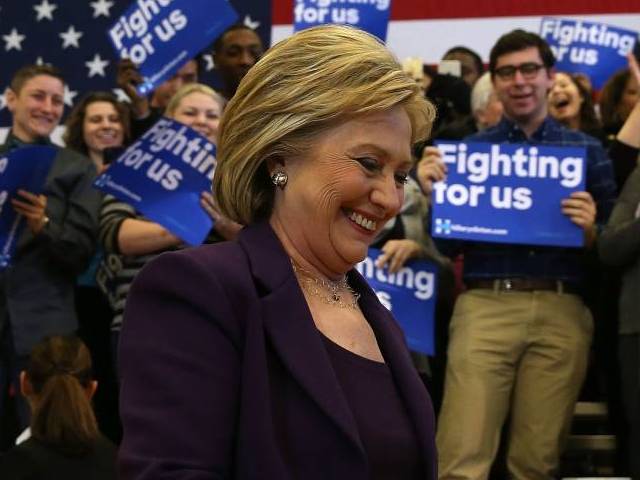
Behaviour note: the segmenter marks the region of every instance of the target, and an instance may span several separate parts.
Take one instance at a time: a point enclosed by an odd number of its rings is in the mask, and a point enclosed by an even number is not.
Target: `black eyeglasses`
[[[524,79],[532,80],[538,73],[544,66],[544,65],[532,62],[528,62],[518,65],[506,65],[495,69],[494,74],[503,80],[512,80],[515,76],[516,72],[519,71]]]

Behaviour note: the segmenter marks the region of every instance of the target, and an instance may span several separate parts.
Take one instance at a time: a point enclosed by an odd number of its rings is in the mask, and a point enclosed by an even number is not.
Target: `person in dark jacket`
[[[0,392],[4,393],[9,382],[17,388],[18,373],[25,368],[27,357],[34,345],[48,335],[73,333],[78,327],[74,301],[74,288],[77,275],[85,270],[93,254],[96,243],[100,195],[92,186],[97,171],[89,159],[71,150],[54,146],[58,151],[49,170],[41,195],[23,190],[10,202],[16,212],[24,217],[26,227],[18,239],[11,265],[0,273]],[[52,145],[49,136],[60,121],[63,112],[64,82],[58,70],[48,65],[28,65],[16,72],[6,93],[6,102],[13,119],[12,127],[5,144],[0,146],[0,155],[18,148],[27,148],[31,145]],[[17,397],[21,427],[28,425],[28,410],[23,399]]]
[[[20,376],[21,390],[28,400],[32,413],[30,430],[26,433],[29,438],[0,457],[0,470],[2,477],[11,480],[43,480],[47,479],[84,480],[111,480],[116,478],[115,467],[116,447],[100,434],[90,401],[97,388],[97,382],[92,380],[90,352],[80,339],[74,336],[53,336],[47,338],[34,347],[26,369]]]
[[[401,329],[354,267],[367,256],[368,248],[385,224],[399,212],[403,202],[404,186],[413,164],[411,145],[428,135],[435,111],[380,40],[355,28],[331,25],[302,30],[274,47],[246,74],[226,109],[220,127],[213,191],[222,215],[246,226],[235,240],[160,255],[145,266],[135,279],[128,297],[120,340],[121,406],[124,434],[119,456],[119,474],[126,479],[352,479],[436,479],[433,408],[428,394],[413,365]]]

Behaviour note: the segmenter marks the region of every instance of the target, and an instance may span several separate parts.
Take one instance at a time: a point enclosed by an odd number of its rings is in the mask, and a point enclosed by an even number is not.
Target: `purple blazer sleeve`
[[[138,275],[129,294],[119,349],[121,380],[121,413],[124,435],[119,455],[119,478],[143,480],[182,479],[197,480],[227,478],[232,476],[232,451],[236,429],[240,376],[240,332],[224,288],[216,277],[198,257],[179,252],[161,255]]]

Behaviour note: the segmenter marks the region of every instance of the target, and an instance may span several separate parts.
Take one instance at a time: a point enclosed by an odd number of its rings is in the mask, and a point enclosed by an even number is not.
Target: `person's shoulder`
[[[550,118],[546,121],[550,123],[550,127],[556,130],[560,135],[562,144],[569,146],[573,145],[586,147],[604,149],[601,141],[595,137],[582,131],[569,128]]]
[[[0,472],[8,478],[17,479],[15,480],[37,478],[38,472],[37,463],[34,458],[33,450],[36,444],[30,439],[14,447],[8,451],[0,454]]]
[[[186,286],[209,285],[218,285],[223,286],[237,283],[245,275],[247,262],[246,256],[235,240],[187,248],[180,250],[162,253],[147,263],[138,274],[134,282],[134,287],[150,283],[181,288]]]
[[[101,472],[107,475],[103,478],[116,478],[117,446],[101,434],[96,440],[94,446],[91,456],[91,460],[97,472]]]
[[[493,126],[464,137],[464,142],[484,142],[499,141],[504,140],[505,135],[502,130],[499,125]]]
[[[87,156],[69,148],[53,145],[57,150],[56,160],[77,167],[78,169],[85,170],[92,172],[95,174],[97,173],[94,164]]]
[[[243,250],[236,241],[223,241],[212,244],[207,244],[165,253],[161,254],[150,263],[177,263],[181,264],[186,268],[192,268],[204,270],[213,273],[228,273],[227,270],[234,270],[245,257]]]

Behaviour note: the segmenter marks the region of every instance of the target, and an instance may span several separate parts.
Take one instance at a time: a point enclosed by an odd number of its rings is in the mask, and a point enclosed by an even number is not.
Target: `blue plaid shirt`
[[[488,243],[463,242],[464,262],[464,279],[490,279],[497,278],[530,277],[562,280],[576,285],[580,284],[584,276],[585,249],[557,247],[500,244]],[[586,147],[587,154],[586,165],[586,188],[595,200],[597,207],[597,223],[600,227],[605,224],[614,204],[616,193],[616,186],[611,162],[599,141],[583,133],[566,128],[548,116],[530,138],[513,122],[503,117],[499,124],[486,130],[465,138],[467,142],[514,143],[544,145]]]

